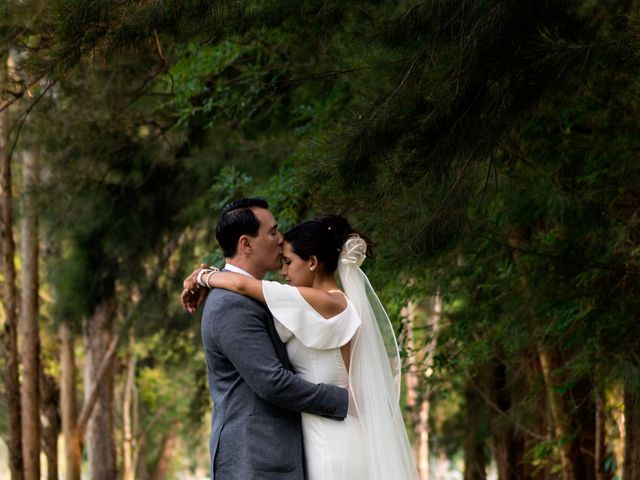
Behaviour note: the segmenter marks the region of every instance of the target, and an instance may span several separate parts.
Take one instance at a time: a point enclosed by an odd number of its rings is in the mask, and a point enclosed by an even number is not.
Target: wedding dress
[[[418,476],[399,406],[399,358],[396,341],[388,317],[360,267],[367,247],[363,240],[358,237],[346,242],[341,253],[338,271],[347,299],[347,309],[329,319],[325,319],[308,304],[297,288],[263,280],[263,292],[280,338],[285,342],[289,358],[297,374],[311,382],[332,384],[349,388],[352,395],[353,410],[342,422],[310,414],[302,413],[302,425],[308,480],[417,480]],[[345,367],[340,348],[351,340],[351,359],[349,373]]]
[[[338,315],[327,320],[310,307],[295,287],[264,281],[263,290],[268,306],[274,317],[275,325],[281,340],[285,343],[290,361],[297,375],[311,382],[337,385],[346,388],[349,384],[349,376],[342,357],[340,347],[350,341],[361,322],[351,305]],[[351,414],[341,421],[310,414],[302,413],[302,424],[305,458],[308,480],[370,480],[362,427],[359,418]]]

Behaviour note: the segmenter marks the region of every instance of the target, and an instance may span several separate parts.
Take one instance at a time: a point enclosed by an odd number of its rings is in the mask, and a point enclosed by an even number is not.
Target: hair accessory
[[[359,267],[364,261],[366,257],[367,247],[366,241],[356,234],[352,234],[347,239],[342,246],[339,261],[344,264],[354,264]]]

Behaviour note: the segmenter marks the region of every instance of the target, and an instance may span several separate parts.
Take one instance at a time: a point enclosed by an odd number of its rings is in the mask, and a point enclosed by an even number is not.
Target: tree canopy
[[[640,425],[623,421],[640,410],[640,378],[637,340],[640,206],[638,202],[640,15],[637,1],[472,0],[377,2],[286,1],[202,2],[31,0],[0,5],[0,52],[3,62],[0,108],[9,116],[9,156],[17,170],[20,156],[32,150],[40,155],[42,182],[36,192],[27,192],[14,177],[16,196],[35,195],[40,206],[42,241],[41,329],[52,371],[57,370],[55,327],[68,322],[76,335],[87,335],[86,324],[108,298],[116,303],[110,323],[121,342],[114,378],[124,385],[124,358],[136,357],[141,431],[147,431],[147,473],[156,468],[173,426],[180,423],[183,444],[196,447],[188,428],[201,429],[208,406],[197,322],[181,313],[177,300],[182,277],[201,261],[221,262],[212,234],[218,210],[231,199],[258,194],[268,199],[282,229],[319,213],[340,212],[374,241],[376,255],[365,268],[386,304],[403,343],[411,330],[414,344],[402,343],[407,372],[418,370],[421,399],[431,401],[431,451],[466,459],[465,480],[484,478],[491,463],[500,478],[573,478],[602,480],[624,472],[626,479],[640,474],[640,454],[628,442]],[[175,398],[166,379],[181,371],[181,398]],[[438,324],[433,323],[433,296],[443,301]],[[413,426],[410,388],[406,388],[407,424]],[[409,325],[407,308],[414,303],[418,313]]]

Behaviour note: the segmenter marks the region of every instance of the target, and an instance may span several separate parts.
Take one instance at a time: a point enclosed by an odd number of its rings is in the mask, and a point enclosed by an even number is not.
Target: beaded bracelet
[[[219,273],[220,271],[219,269],[211,265],[209,268],[201,270],[198,274],[197,278],[197,282],[200,286],[205,287],[210,289],[212,288],[209,284],[209,279],[213,273]],[[208,275],[207,276],[206,280],[203,280],[204,275]]]
[[[203,282],[202,278],[205,273],[209,273],[212,271],[208,269],[202,269],[198,274],[196,280],[197,284],[200,286],[204,287],[206,286]]]

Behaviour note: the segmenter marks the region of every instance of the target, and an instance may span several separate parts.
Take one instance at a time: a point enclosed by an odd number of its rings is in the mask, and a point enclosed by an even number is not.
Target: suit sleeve
[[[216,324],[216,342],[223,353],[232,363],[248,386],[260,397],[266,401],[292,411],[309,413],[337,419],[346,418],[348,407],[348,393],[346,389],[332,385],[311,383],[297,376],[283,366],[277,356],[267,328],[268,315],[259,308],[254,308],[238,301],[232,308],[227,307],[222,311],[216,312],[216,322],[207,322],[211,325]]]

